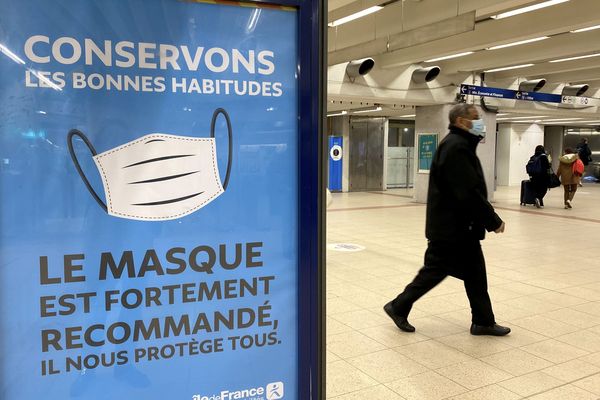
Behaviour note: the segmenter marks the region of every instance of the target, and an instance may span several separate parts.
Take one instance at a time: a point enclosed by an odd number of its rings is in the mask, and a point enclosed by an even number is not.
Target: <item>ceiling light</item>
[[[409,118],[416,117],[416,115],[414,114],[410,115],[400,115],[399,117],[405,118]]]
[[[1,44],[0,45],[0,53],[3,53],[17,63],[25,65],[25,62],[10,50],[5,46]]]
[[[327,115],[328,117],[339,116],[348,114],[348,111],[344,111],[346,110],[342,111],[338,113],[329,114]]]
[[[491,18],[496,19],[501,19],[529,12],[551,6],[555,5],[569,1],[570,0],[549,0],[544,2],[525,7],[520,8],[510,11],[491,16]]]
[[[597,29],[600,29],[600,25],[594,25],[596,26],[592,26],[575,30],[569,32],[573,33],[577,33],[589,31]]]
[[[329,28],[330,27],[334,27],[351,21],[373,13],[378,11],[382,9],[384,7],[380,6],[373,6],[371,7],[361,11],[339,19],[332,21],[334,22],[328,23]]]
[[[440,57],[428,60],[425,60],[425,62],[434,62],[444,60],[461,57],[464,56],[475,53],[472,51],[467,51],[469,52],[465,52],[451,55],[445,56]]]
[[[546,122],[553,122],[570,121],[580,120],[585,119],[580,117],[581,118],[566,118],[550,119],[543,121]]]
[[[506,113],[500,113],[495,115],[498,117],[499,116],[505,116],[510,114]]]
[[[374,112],[381,111],[382,109],[382,107],[378,106],[377,107],[369,109],[362,110],[356,111],[352,111],[353,114],[361,113]]]
[[[497,72],[502,71],[515,69],[529,67],[535,65],[533,64],[523,64],[521,65],[512,66],[506,67],[498,68],[482,71],[486,73]]]
[[[519,117],[510,117],[505,119],[530,119],[530,120],[542,118],[547,118],[547,116],[523,116]]]
[[[591,54],[580,56],[578,56],[561,59],[554,60],[548,61],[551,63],[555,63],[567,61],[582,59],[600,56],[600,53],[593,53],[595,54]]]
[[[487,50],[493,50],[505,48],[524,44],[531,43],[551,38],[548,36],[541,36],[543,37],[538,37],[530,39],[519,41],[501,45],[493,46],[486,49]]]

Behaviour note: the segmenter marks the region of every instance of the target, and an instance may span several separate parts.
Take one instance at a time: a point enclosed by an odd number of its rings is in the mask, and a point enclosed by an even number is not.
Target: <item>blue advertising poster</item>
[[[418,173],[428,173],[430,169],[434,154],[437,148],[438,139],[438,135],[435,133],[418,133]]]
[[[298,152],[297,12],[290,8],[168,0],[20,0],[0,0],[0,323],[0,398],[4,400],[59,399],[263,400],[297,398]]]

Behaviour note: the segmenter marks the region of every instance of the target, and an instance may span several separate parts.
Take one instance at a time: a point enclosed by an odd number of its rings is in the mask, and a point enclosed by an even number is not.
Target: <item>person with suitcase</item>
[[[536,208],[543,208],[544,204],[543,200],[548,190],[549,184],[549,174],[550,164],[544,148],[542,145],[537,145],[534,154],[529,160],[526,166],[526,170],[530,177],[531,186],[534,196],[533,200]]]

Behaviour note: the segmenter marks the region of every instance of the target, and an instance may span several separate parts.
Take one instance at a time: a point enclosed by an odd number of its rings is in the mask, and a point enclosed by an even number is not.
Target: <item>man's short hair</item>
[[[460,117],[468,117],[471,109],[476,108],[473,104],[461,103],[456,105],[450,110],[449,115],[449,120],[450,124],[454,124],[455,123],[457,118]]]

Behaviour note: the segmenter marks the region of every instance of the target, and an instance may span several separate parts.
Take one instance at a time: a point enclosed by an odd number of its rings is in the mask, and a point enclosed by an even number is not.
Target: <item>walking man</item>
[[[449,275],[462,280],[469,300],[472,316],[471,334],[503,336],[509,333],[511,329],[496,324],[488,291],[485,262],[480,243],[484,238],[486,232],[504,233],[505,225],[487,199],[487,191],[482,168],[476,153],[476,148],[479,142],[485,135],[485,126],[475,106],[467,104],[458,104],[452,108],[449,114],[450,125],[448,134],[441,142],[434,156],[430,171],[426,218],[426,234],[428,245],[424,259],[424,265],[410,284],[395,299],[384,306],[385,311],[400,329],[406,332],[414,332],[415,328],[408,322],[408,316],[414,302],[438,284]]]

